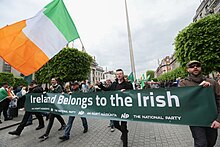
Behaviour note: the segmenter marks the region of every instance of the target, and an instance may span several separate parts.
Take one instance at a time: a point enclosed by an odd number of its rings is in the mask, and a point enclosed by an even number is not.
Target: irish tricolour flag
[[[55,55],[69,42],[79,37],[78,33],[74,24],[62,0],[54,0],[46,6],[37,14],[33,17],[29,19],[21,21],[11,25],[9,25],[0,29],[0,56],[8,63],[23,74],[28,75],[33,73],[41,67]]]

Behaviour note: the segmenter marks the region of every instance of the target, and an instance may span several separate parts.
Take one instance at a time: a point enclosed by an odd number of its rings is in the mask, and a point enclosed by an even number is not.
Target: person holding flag
[[[39,12],[35,16],[25,20],[6,26],[0,29],[0,56],[9,64],[24,75],[27,76],[35,72],[41,68],[45,64],[59,52],[60,52],[65,45],[79,37],[77,30],[64,4],[63,0],[54,0],[47,5]],[[21,132],[26,124],[21,123],[16,131],[10,132],[8,134],[15,135],[20,135]],[[40,129],[44,127],[43,121],[39,121],[41,122],[38,128],[35,129]],[[30,115],[26,115],[23,119],[23,122],[27,122],[28,116]]]
[[[4,120],[6,120],[4,121],[10,120],[10,119],[7,114],[7,109],[8,111],[9,104],[12,98],[13,97],[9,95],[8,92],[7,87],[8,89],[8,83],[3,83],[1,88],[0,89],[0,116],[2,111],[3,111]],[[1,121],[0,119],[0,123],[2,123]]]

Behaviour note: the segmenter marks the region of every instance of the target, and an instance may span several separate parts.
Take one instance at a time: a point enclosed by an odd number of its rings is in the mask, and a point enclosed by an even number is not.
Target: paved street
[[[14,136],[9,135],[8,132],[14,130],[18,126],[14,126],[6,129],[0,130],[0,147],[43,147],[41,146],[50,147],[59,147],[63,146],[68,147],[122,147],[122,142],[120,139],[120,132],[116,130],[115,132],[110,132],[110,128],[108,126],[109,122],[108,120],[96,119],[92,118],[88,119],[89,127],[89,131],[84,135],[81,120],[78,116],[75,120],[74,125],[72,129],[70,139],[62,143],[58,138],[63,135],[63,131],[57,131],[60,125],[56,119],[53,127],[50,134],[49,139],[42,142],[37,138],[42,135],[43,135],[46,128],[36,131],[35,130],[38,124],[37,120],[33,120],[33,125],[26,127],[23,131],[20,137]],[[193,141],[188,127],[186,126],[175,125],[161,124],[152,123],[132,122],[128,122],[129,136],[129,141],[128,145],[131,147],[188,147],[193,146]],[[3,124],[0,124],[0,128],[7,125],[14,124],[17,120],[21,118],[21,114],[19,117],[12,121],[3,122]],[[65,120],[67,120],[68,116],[64,116]],[[219,140],[216,147],[220,145]]]

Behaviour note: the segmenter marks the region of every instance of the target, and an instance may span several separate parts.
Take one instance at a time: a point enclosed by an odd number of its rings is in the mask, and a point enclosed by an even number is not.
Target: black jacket
[[[130,82],[126,82],[125,80],[121,83],[119,85],[117,78],[115,82],[114,82],[108,87],[103,86],[102,82],[98,87],[105,91],[111,91],[124,89],[127,90],[132,90],[133,88],[132,84]]]
[[[32,88],[29,88],[29,93],[43,93],[43,88],[40,86],[36,86]]]
[[[25,103],[26,95],[24,95],[18,99],[17,106],[18,109],[23,108],[24,108]],[[29,88],[29,92],[27,93],[43,93],[43,88],[40,86],[36,86],[32,88]]]
[[[220,87],[218,83],[214,80],[209,78],[207,78],[203,76],[193,77],[195,76],[190,76],[186,77],[185,79],[183,79],[180,81],[178,86],[180,87],[191,86],[197,86],[203,81],[208,81],[213,87],[214,92],[216,101],[217,108],[218,112],[218,116],[216,120],[219,122],[220,122]]]

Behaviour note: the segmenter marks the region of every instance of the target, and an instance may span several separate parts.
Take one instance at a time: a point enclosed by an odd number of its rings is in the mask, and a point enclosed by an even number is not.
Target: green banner
[[[119,91],[112,91],[84,93],[74,93],[70,95],[66,94],[54,93],[39,94],[37,93],[27,94],[25,107],[26,111],[39,112],[51,112],[56,114],[65,115],[77,115],[85,117],[96,117],[109,119],[113,120],[136,121],[152,122],[165,123],[189,125],[198,126],[210,126],[213,120],[217,119],[217,110],[216,105],[215,98],[212,87],[206,88],[201,87],[184,87],[166,88],[139,90],[128,90],[123,92]]]

